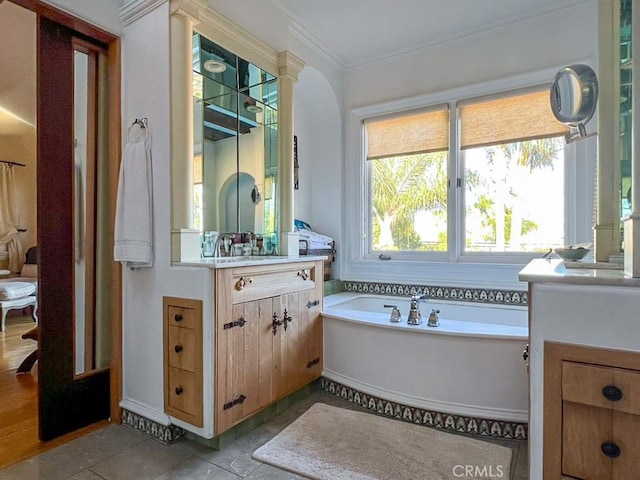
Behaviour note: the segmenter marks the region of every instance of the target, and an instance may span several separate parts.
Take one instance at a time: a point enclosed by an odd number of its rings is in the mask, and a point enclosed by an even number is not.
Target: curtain
[[[16,203],[16,194],[14,172],[14,166],[3,163],[0,166],[0,244],[6,244],[9,255],[9,271],[16,273],[21,271],[23,260],[23,255],[21,243],[18,237],[18,211]]]

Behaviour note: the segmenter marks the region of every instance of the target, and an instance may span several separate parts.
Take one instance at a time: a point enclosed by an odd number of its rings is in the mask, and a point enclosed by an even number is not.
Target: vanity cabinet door
[[[274,298],[274,311],[283,318],[288,318],[286,331],[283,327],[279,327],[273,341],[274,375],[274,389],[275,399],[280,399],[300,388],[320,376],[322,369],[322,319],[320,314],[322,302],[322,297],[318,295],[315,289]]]
[[[230,317],[220,318],[216,328],[217,345],[216,386],[216,430],[219,434],[270,403],[272,396],[272,371],[271,318],[272,302],[270,298],[232,305]]]

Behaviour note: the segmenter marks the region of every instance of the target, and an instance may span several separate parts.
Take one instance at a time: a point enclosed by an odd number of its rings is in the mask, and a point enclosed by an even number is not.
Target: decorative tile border
[[[528,292],[524,291],[470,288],[435,286],[425,286],[382,283],[364,282],[344,281],[345,291],[351,292],[404,296],[419,294],[427,294],[430,299],[449,300],[526,306],[528,303]]]
[[[173,425],[165,426],[133,412],[123,409],[122,410],[122,423],[151,436],[163,443],[170,444],[178,440],[186,434],[185,430],[180,427]]]
[[[511,440],[528,440],[528,425],[524,423],[512,422],[448,414],[435,411],[412,407],[382,399],[359,391],[322,377],[321,385],[324,390],[357,405],[384,415],[412,423],[420,424],[435,428],[474,435]]]

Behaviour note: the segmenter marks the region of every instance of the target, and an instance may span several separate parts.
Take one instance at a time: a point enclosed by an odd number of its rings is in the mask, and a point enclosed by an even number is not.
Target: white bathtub
[[[347,293],[339,293],[325,298],[323,313],[324,323],[324,377],[359,391],[393,402],[443,413],[511,422],[526,422],[528,415],[528,379],[526,366],[521,356],[527,342],[528,334],[527,308],[522,306],[500,306],[489,304],[425,300],[420,305],[423,321],[420,326],[407,325],[409,300],[401,297]],[[392,309],[383,307],[384,303],[398,305],[402,315],[402,323],[392,323],[388,320]],[[427,320],[432,308],[439,309],[440,327],[427,327]]]

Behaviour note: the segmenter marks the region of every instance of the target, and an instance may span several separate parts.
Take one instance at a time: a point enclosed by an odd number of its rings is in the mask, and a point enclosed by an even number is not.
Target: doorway
[[[15,375],[14,366],[5,366],[2,387],[8,394],[2,396],[20,407],[24,417],[18,426],[3,428],[12,415],[2,415],[4,406],[0,405],[0,447],[4,442],[13,448],[0,448],[4,453],[14,452],[14,458],[0,458],[0,466],[17,461],[60,443],[51,439],[74,437],[87,426],[108,419],[119,422],[121,344],[120,315],[120,266],[112,261],[112,234],[120,145],[119,40],[112,35],[38,1],[28,0],[0,1],[0,18],[5,19],[12,13],[32,22],[28,30],[18,30],[20,37],[27,31],[33,32],[32,52],[13,58],[23,68],[26,61],[37,76],[31,91],[23,96],[38,106],[29,123],[35,130],[35,149],[28,173],[33,190],[19,206],[21,211],[34,213],[30,222],[28,246],[37,245],[37,294],[39,318],[36,341],[21,338],[21,331],[2,337],[2,348],[15,350],[14,363],[29,349],[37,351],[38,363],[25,375]],[[13,104],[0,107],[22,121],[26,115],[15,114],[20,98],[9,97]],[[8,325],[25,323],[24,319],[8,320]],[[16,392],[28,391],[30,396],[20,399]],[[31,214],[25,213],[20,219],[27,221]]]

